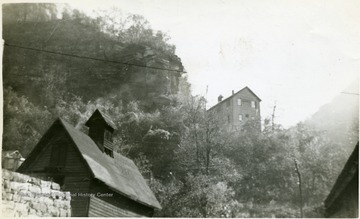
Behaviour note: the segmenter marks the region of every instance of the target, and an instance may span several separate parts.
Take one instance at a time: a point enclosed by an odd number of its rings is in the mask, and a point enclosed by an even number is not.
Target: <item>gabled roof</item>
[[[358,178],[356,174],[358,173],[359,157],[359,142],[358,142],[354,150],[347,161],[343,169],[337,179],[328,196],[324,202],[325,206],[326,209],[330,209],[335,202],[342,193],[346,187],[350,184],[352,180],[358,180]]]
[[[99,117],[103,119],[106,124],[114,130],[116,129],[116,125],[115,124],[108,115],[102,112],[98,109],[96,109],[92,115],[85,124],[87,126],[89,126],[90,122],[96,118],[94,117]]]
[[[250,89],[250,88],[246,86],[247,87],[245,87],[233,95],[235,95],[239,93],[246,89],[251,93],[260,101],[262,100]]]
[[[161,209],[160,205],[150,188],[148,186],[145,180],[132,160],[121,155],[115,152],[113,158],[107,155],[101,151],[93,140],[87,135],[76,129],[65,121],[61,119],[57,119],[44,135],[38,144],[33,150],[18,171],[23,172],[28,164],[34,160],[36,156],[42,149],[41,142],[50,137],[59,133],[59,128],[64,130],[67,134],[67,135],[74,144],[87,165],[93,176],[95,178],[102,182],[112,190],[146,206],[154,208]]]
[[[213,106],[209,109],[208,110],[208,111],[223,103],[227,100],[233,97],[239,93],[243,92],[246,89],[252,94],[260,101],[262,100],[247,86],[243,88],[237,92],[233,94],[227,98],[223,100],[222,101],[217,103],[217,104]]]
[[[113,190],[116,191],[133,200],[148,206],[160,209],[162,208],[135,164],[129,159],[115,152],[113,158],[101,152],[98,147],[89,136],[76,129],[66,122],[60,119],[59,119],[84,158],[95,178],[101,181]]]

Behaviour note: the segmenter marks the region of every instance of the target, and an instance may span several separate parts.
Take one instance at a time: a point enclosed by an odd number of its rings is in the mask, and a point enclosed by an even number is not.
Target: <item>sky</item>
[[[271,116],[275,104],[275,122],[287,127],[291,126],[309,117],[323,105],[329,102],[354,81],[359,80],[360,62],[360,1],[340,0],[313,0],[309,1],[281,0],[180,0],[124,0],[80,1],[71,1],[71,5],[87,12],[97,8],[106,9],[114,6],[121,9],[124,13],[141,14],[150,22],[152,28],[167,33],[171,38],[170,43],[176,45],[176,54],[180,57],[187,72],[189,81],[192,85],[192,91],[194,95],[198,94],[206,96],[209,108],[217,103],[217,98],[221,93],[225,98],[231,95],[232,90],[237,91],[247,86],[261,98],[261,113],[262,119]]]

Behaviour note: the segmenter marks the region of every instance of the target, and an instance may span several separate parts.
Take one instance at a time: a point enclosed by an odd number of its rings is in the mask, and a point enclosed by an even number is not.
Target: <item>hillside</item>
[[[304,124],[300,123],[287,130],[276,124],[266,124],[262,133],[252,131],[252,120],[245,125],[243,131],[223,129],[217,117],[206,112],[206,99],[202,96],[193,96],[180,58],[175,54],[175,46],[168,44],[169,37],[159,31],[154,32],[145,18],[139,15],[120,16],[117,9],[113,13],[101,12],[97,18],[91,18],[76,10],[62,9],[52,4],[3,4],[3,36],[5,43],[3,72],[4,84],[4,126],[2,150],[18,150],[26,159],[40,140],[47,138],[47,130],[59,117],[86,135],[89,131],[85,124],[95,110],[99,110],[117,126],[112,135],[114,151],[133,160],[141,173],[148,178],[148,183],[163,209],[155,212],[154,217],[185,217],[189,218],[254,217],[322,217],[321,211],[323,204],[347,158],[342,147],[353,147],[354,133],[351,125],[356,121],[358,109],[358,96],[342,94],[320,110]],[[52,172],[56,178],[71,172],[71,168],[54,168],[51,157],[47,160],[39,159],[40,163],[49,164],[51,168],[43,167],[44,173]],[[48,144],[65,145],[67,141],[55,138]],[[58,146],[43,152],[57,154]],[[73,159],[65,153],[63,157]]]
[[[70,94],[82,97],[86,100],[93,100],[107,95],[116,94],[129,101],[134,100],[145,100],[144,104],[149,106],[156,105],[161,97],[178,93],[179,79],[183,73],[183,68],[180,58],[176,56],[174,47],[166,43],[161,32],[154,34],[149,26],[145,26],[146,20],[135,16],[131,17],[133,25],[123,31],[121,40],[101,29],[99,23],[99,19],[93,19],[81,14],[76,14],[67,19],[38,19],[16,20],[4,19],[3,28],[3,37],[6,45],[4,51],[3,72],[4,86],[10,86],[21,95],[27,96],[32,103],[52,106],[58,96],[62,98]],[[9,10],[4,10],[4,18],[8,17]],[[139,18],[142,23],[138,24]],[[108,22],[104,20],[100,22]]]
[[[329,103],[324,105],[304,123],[314,129],[320,131],[325,132],[325,135],[333,142],[343,146],[349,156],[358,140],[359,124],[359,96],[354,94],[359,94],[359,85],[358,81],[355,81],[341,93],[337,96]]]

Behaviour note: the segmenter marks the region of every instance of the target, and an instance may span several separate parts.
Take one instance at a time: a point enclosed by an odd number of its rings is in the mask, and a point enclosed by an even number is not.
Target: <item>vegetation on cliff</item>
[[[342,143],[333,141],[326,134],[301,123],[289,129],[285,129],[278,125],[265,124],[261,133],[252,131],[253,126],[250,121],[241,132],[231,132],[221,129],[214,118],[205,109],[206,101],[203,97],[192,96],[180,58],[176,54],[175,46],[169,44],[166,34],[152,30],[149,23],[140,15],[125,15],[118,9],[101,12],[91,17],[67,6],[50,4],[3,4],[3,36],[5,43],[3,70],[4,88],[4,119],[3,150],[17,149],[26,157],[56,117],[61,117],[86,133],[84,124],[97,107],[110,116],[118,127],[114,139],[117,151],[135,161],[143,175],[148,178],[152,188],[163,208],[155,216],[185,217],[300,217],[300,208],[307,217],[321,217],[321,205],[347,158]]]

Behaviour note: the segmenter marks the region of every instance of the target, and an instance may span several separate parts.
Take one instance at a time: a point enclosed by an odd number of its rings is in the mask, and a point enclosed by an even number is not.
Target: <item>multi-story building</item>
[[[233,130],[240,130],[247,122],[251,121],[254,125],[258,126],[259,130],[261,129],[260,110],[260,104],[261,100],[249,87],[245,87],[237,92],[232,91],[232,95],[229,97],[223,100],[223,96],[221,94],[218,98],[218,103],[209,109],[208,112],[215,116],[221,125]]]

